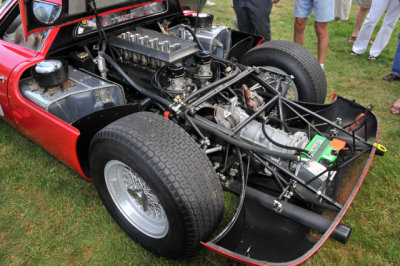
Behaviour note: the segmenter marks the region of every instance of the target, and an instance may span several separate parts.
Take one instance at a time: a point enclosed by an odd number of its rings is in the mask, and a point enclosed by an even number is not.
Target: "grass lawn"
[[[170,264],[193,265],[220,265],[233,263],[202,248],[193,258],[180,261],[170,261],[153,255],[128,238],[113,221],[103,206],[93,185],[82,178],[4,122],[0,120],[0,265],[9,264],[80,264],[157,265]],[[381,80],[383,76],[390,73],[397,42],[397,35],[400,30],[399,23],[395,29],[389,43],[376,62],[367,60],[368,54],[356,57],[350,56],[351,45],[347,41],[353,29],[357,6],[354,5],[348,23],[330,22],[329,27],[330,43],[325,65],[325,70],[329,87],[328,95],[334,92],[365,105],[372,103],[381,123],[381,134],[380,141],[387,144],[388,151],[384,157],[375,157],[374,162],[355,200],[342,222],[353,228],[352,235],[345,246],[331,239],[305,263],[311,265],[324,264],[357,265],[364,264],[377,265],[400,264],[400,116],[390,115],[389,108],[400,95],[400,82],[389,83]],[[291,14],[294,0],[283,0],[272,9],[272,39],[292,40],[294,19]],[[230,26],[233,15],[232,2],[227,0],[215,0],[217,6],[206,9],[214,14],[216,22]],[[306,31],[305,45],[315,56],[317,43],[312,20],[310,18]]]

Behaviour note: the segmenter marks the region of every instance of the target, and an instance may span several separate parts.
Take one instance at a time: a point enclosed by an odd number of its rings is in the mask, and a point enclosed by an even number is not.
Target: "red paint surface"
[[[183,12],[184,16],[189,16],[187,15],[195,14],[196,16],[197,12],[196,11],[188,10],[184,10]]]
[[[262,39],[255,45],[257,46],[261,44],[264,40],[263,36]]]
[[[27,27],[26,13],[25,10],[24,0],[19,0],[19,6],[21,17],[21,23],[23,26],[23,30],[25,42],[26,42],[28,38]]]
[[[10,83],[11,79],[10,75],[16,66],[25,61],[29,58],[34,58],[39,54],[36,52],[22,47],[17,45],[0,40],[0,75],[4,77],[4,83],[0,83],[0,104],[2,107],[5,116],[2,118],[7,122],[15,127],[14,119],[11,110],[7,95],[8,93],[7,85]]]
[[[84,177],[88,179],[84,174],[80,166],[76,152],[76,145],[80,133],[77,129],[62,121],[23,98],[19,90],[19,81],[21,76],[28,68],[45,59],[45,55],[58,32],[58,28],[51,31],[41,51],[37,52],[0,40],[0,58],[5,58],[8,60],[1,60],[0,67],[0,73],[8,75],[4,86],[0,87],[0,102],[6,116],[4,120],[18,129],[18,130],[47,151]]]

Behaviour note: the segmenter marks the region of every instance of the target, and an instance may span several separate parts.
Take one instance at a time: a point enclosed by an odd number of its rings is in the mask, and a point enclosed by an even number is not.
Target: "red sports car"
[[[0,117],[86,179],[94,182],[100,197],[111,216],[131,238],[147,249],[163,257],[177,258],[192,255],[202,244],[211,250],[238,261],[254,265],[277,264],[297,264],[307,259],[330,237],[344,243],[349,239],[351,228],[340,223],[361,185],[375,154],[383,154],[386,148],[378,143],[379,123],[370,106],[366,107],[338,96],[326,105],[326,79],[323,71],[315,58],[303,47],[287,41],[263,42],[261,37],[213,24],[213,15],[188,10],[186,5],[177,0],[85,0],[6,0],[0,8]],[[224,191],[238,195],[238,204],[230,221],[221,231],[215,232],[224,212]],[[350,165],[354,169],[345,174]]]

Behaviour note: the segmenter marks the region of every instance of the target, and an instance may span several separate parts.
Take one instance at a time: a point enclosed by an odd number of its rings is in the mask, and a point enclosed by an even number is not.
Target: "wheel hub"
[[[143,190],[133,190],[129,188],[128,187],[128,192],[136,201],[139,205],[140,206],[142,207],[143,211],[145,211],[145,213],[148,209],[147,204],[148,206],[148,201],[146,196]]]
[[[111,160],[106,165],[104,171],[104,176],[107,188],[113,201],[119,210],[134,227],[143,233],[154,238],[162,238],[168,233],[169,227],[168,220],[164,210],[157,196],[144,180],[138,173],[122,162],[115,160]]]

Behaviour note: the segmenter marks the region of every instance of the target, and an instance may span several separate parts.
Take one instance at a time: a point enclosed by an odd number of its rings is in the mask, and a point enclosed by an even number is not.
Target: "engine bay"
[[[196,18],[192,16],[187,23],[175,23],[164,19],[149,25],[131,26],[102,37],[101,41],[85,43],[58,53],[30,68],[19,82],[22,97],[67,123],[73,125],[91,115],[124,106],[137,106],[138,110],[159,114],[181,126],[197,143],[209,158],[223,188],[241,196],[232,223],[238,219],[244,200],[247,186],[255,187],[272,198],[262,206],[275,214],[294,219],[291,213],[285,212],[288,203],[303,208],[298,211],[311,218],[300,220],[301,225],[321,233],[328,230],[330,220],[319,214],[326,210],[338,212],[344,207],[336,198],[348,160],[353,160],[357,152],[371,145],[365,141],[371,135],[364,120],[355,122],[354,118],[362,111],[367,118],[369,110],[359,110],[345,113],[337,109],[336,105],[300,104],[300,90],[293,74],[269,65],[258,66],[241,64],[232,54],[232,50],[243,43],[233,42],[232,31],[227,27],[213,24],[211,15],[203,14]],[[352,229],[340,224],[332,236],[342,242],[346,242]],[[97,23],[94,19],[86,24],[79,23],[73,30],[85,34],[84,28]],[[227,226],[212,242],[217,244],[232,227]],[[249,192],[252,200],[261,202],[258,192]],[[315,97],[325,100],[325,93]],[[163,12],[155,8],[153,12]],[[346,106],[352,104],[340,102]]]
[[[165,112],[169,107],[182,117],[189,118],[187,109],[183,115],[183,107],[189,105],[191,114],[197,116],[204,123],[214,124],[223,132],[232,132],[244,141],[269,151],[269,158],[289,171],[305,183],[310,183],[313,191],[324,195],[331,183],[335,183],[335,171],[328,170],[346,144],[338,139],[329,140],[321,135],[312,136],[303,130],[290,129],[286,123],[279,118],[278,109],[268,106],[268,101],[277,97],[271,94],[265,87],[278,85],[287,90],[294,83],[283,73],[271,71],[266,68],[246,68],[226,59],[231,46],[231,31],[226,27],[212,24],[212,15],[201,14],[200,29],[194,29],[191,25],[193,17],[189,24],[178,24],[168,29],[159,23],[159,31],[149,28],[137,27],[110,37],[104,42],[94,45],[94,53],[86,46],[82,49],[71,51],[68,60],[51,59],[40,63],[30,70],[33,76],[20,80],[21,93],[26,99],[68,123],[72,123],[91,113],[108,108],[137,102],[142,100],[141,92],[146,92],[163,99],[161,103],[154,104],[149,108],[157,112]],[[192,133],[201,137],[200,144],[211,158],[225,150],[214,136],[205,136],[197,127],[194,122],[188,119]],[[314,195],[300,186],[293,186],[292,190],[306,197],[314,198]],[[222,159],[215,157],[215,170],[222,168]],[[259,171],[264,175],[273,175],[267,167]],[[296,159],[296,162],[281,159],[282,154]],[[261,83],[251,76],[255,73],[264,78]],[[110,68],[107,64],[111,61],[120,66]],[[221,173],[221,179],[235,178],[236,174],[226,177]],[[60,77],[60,68],[64,68],[65,73]],[[284,194],[289,199],[293,192]],[[142,91],[131,89],[137,87],[142,87]],[[55,80],[50,84],[44,83],[48,80]],[[341,145],[330,145],[339,141]],[[127,73],[128,79],[121,72]],[[283,188],[286,184],[278,183]],[[75,27],[83,27],[81,23]],[[237,173],[237,169],[232,172]]]

